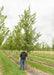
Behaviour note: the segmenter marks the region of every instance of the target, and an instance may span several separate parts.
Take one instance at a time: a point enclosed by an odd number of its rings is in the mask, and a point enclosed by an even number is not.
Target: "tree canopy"
[[[4,8],[3,5],[0,9],[0,48],[2,43],[3,42],[9,31],[9,29],[5,27],[4,23],[5,24],[4,22],[7,17],[8,16],[4,16],[2,13],[2,12]]]

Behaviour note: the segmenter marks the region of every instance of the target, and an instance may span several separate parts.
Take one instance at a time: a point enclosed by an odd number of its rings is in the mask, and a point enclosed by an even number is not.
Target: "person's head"
[[[24,48],[23,51],[24,52],[25,52]]]

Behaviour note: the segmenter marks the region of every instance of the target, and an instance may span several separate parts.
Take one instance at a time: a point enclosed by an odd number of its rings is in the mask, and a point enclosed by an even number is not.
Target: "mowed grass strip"
[[[47,56],[45,57],[49,56],[47,57],[53,57],[54,55],[54,54],[45,53],[43,52],[44,53],[39,52],[35,53],[37,52],[33,53],[32,51],[32,53],[30,52],[31,55],[42,56]]]
[[[27,75],[25,71],[21,70],[20,71],[18,65],[13,62],[5,55],[0,51],[0,56],[2,67],[2,71],[3,75]]]
[[[39,51],[37,52],[33,53],[35,52],[30,52],[28,55],[36,56],[46,58],[50,59],[54,59],[54,54],[49,54],[47,50],[47,53],[43,52],[40,51],[39,53]],[[4,51],[9,54],[14,54],[19,55],[20,54],[19,51],[15,50],[12,51],[10,50],[7,51],[7,50]]]
[[[10,54],[14,54],[19,55],[21,53],[19,51],[15,50],[11,51],[13,50],[5,50],[6,53]]]
[[[0,75],[2,75],[2,69],[1,58],[0,61]]]
[[[49,63],[53,65],[54,65],[54,61],[48,60],[43,58],[35,57],[34,55],[32,56],[28,56],[31,58],[42,62]],[[7,53],[10,55],[18,59],[19,59],[19,56],[13,54],[13,52],[8,51],[11,53]],[[19,53],[18,51],[17,53]],[[15,53],[15,52],[14,51],[14,53]]]
[[[42,64],[41,64],[28,60],[28,63],[30,66],[43,71],[44,72],[51,74],[49,75],[54,75],[54,68],[49,67]]]
[[[33,56],[29,56],[29,58],[31,58],[42,62],[49,63],[53,65],[54,65],[54,61],[49,60],[42,58],[35,57]]]
[[[43,58],[33,57],[33,56],[29,56],[29,58],[31,58],[42,62],[49,63],[51,64],[54,65],[54,61],[51,61],[51,60],[47,60]],[[15,57],[16,59],[19,59],[19,56],[12,54],[13,57]],[[11,55],[11,54],[10,54]]]
[[[12,53],[15,51],[5,51],[5,53],[9,54],[7,55],[12,55],[10,56],[17,58],[15,59],[19,59],[19,56],[15,55],[15,53]]]
[[[29,53],[29,55],[34,56],[43,57],[44,58],[53,59],[54,61],[54,54],[50,54],[42,53]]]
[[[49,75],[54,75],[54,69],[45,65],[35,62],[28,60],[28,64],[32,67],[43,71],[44,72],[51,74]],[[18,58],[18,56],[13,55],[13,58],[14,56],[17,60]]]
[[[31,58],[42,62],[49,63],[53,65],[54,65],[54,61],[49,60],[42,58],[31,56],[28,57]],[[15,55],[10,53],[10,55],[11,55],[16,58],[19,59],[19,56]]]
[[[14,58],[19,59],[19,56],[16,55],[12,55],[12,57],[16,57]]]

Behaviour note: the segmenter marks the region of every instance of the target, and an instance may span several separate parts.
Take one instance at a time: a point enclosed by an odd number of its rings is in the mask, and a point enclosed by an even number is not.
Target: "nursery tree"
[[[24,30],[24,45],[23,49],[27,50],[27,52],[28,52],[34,49],[34,42],[35,44],[40,36],[40,33],[35,32],[35,30],[37,29],[33,28],[33,26],[36,21],[36,13],[31,14],[30,7],[30,5],[27,11],[25,8],[24,13],[25,14],[20,15],[20,23],[22,27]]]

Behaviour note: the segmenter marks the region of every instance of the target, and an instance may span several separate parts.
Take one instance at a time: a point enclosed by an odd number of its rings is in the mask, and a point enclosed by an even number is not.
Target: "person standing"
[[[23,66],[23,71],[25,67],[25,61],[27,61],[27,53],[23,50],[20,55],[19,59],[20,63],[20,71],[22,68],[22,64]]]

